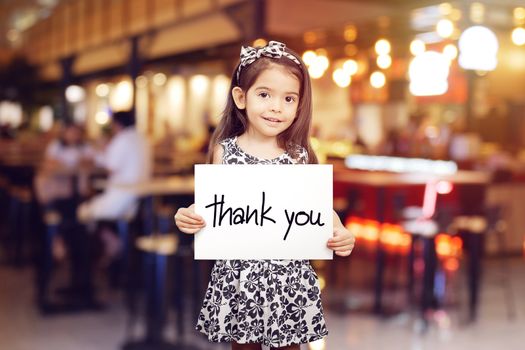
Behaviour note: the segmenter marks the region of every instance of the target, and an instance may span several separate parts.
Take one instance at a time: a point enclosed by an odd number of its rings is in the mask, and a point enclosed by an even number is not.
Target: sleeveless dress
[[[306,343],[321,339],[328,334],[326,327],[321,303],[319,282],[316,274],[308,260],[217,260],[212,270],[209,284],[205,294],[202,308],[197,321],[196,330],[204,333],[211,342],[259,343],[272,347],[283,347],[288,345]],[[256,158],[246,153],[238,146],[236,137],[223,140],[220,144],[224,147],[223,164],[285,164],[308,163],[308,154],[304,148],[298,149],[298,155],[295,159],[287,153],[270,160]]]

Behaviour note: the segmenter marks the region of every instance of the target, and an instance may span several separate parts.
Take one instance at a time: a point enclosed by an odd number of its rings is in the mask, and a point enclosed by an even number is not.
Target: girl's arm
[[[174,217],[175,222],[180,231],[189,234],[194,234],[200,231],[206,225],[204,219],[200,215],[196,214],[194,208],[194,204],[193,204],[186,208],[184,207],[178,209]],[[223,149],[221,145],[216,145],[213,151],[213,164],[222,164]]]
[[[333,211],[333,222],[334,236],[327,241],[327,247],[334,250],[335,254],[341,256],[345,257],[350,255],[354,247],[355,243],[355,238],[354,234],[349,231],[342,223],[338,215]]]

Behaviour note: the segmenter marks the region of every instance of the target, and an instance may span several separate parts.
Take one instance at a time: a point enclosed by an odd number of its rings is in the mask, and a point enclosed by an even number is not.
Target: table
[[[385,221],[385,192],[387,187],[427,185],[428,183],[438,181],[448,181],[455,184],[466,184],[485,185],[490,181],[491,177],[490,173],[479,171],[465,171],[461,170],[454,174],[446,175],[442,175],[419,173],[398,173],[378,172],[360,171],[344,169],[334,173],[334,183],[370,186],[377,189],[377,198],[376,219],[381,223]],[[382,302],[384,272],[385,264],[385,252],[378,239],[376,259],[376,267],[374,287],[374,299],[373,312],[377,314],[384,314]]]
[[[147,181],[135,184],[119,184],[111,185],[116,189],[122,190],[141,197],[148,196],[168,195],[177,194],[192,194],[194,191],[194,177],[189,175],[187,176],[173,176],[153,178]]]
[[[143,204],[144,232],[147,235],[152,234],[154,230],[154,197],[174,195],[192,195],[194,192],[194,180],[193,176],[170,176],[168,177],[163,177],[153,178],[147,181],[135,184],[116,184],[111,186],[116,189],[127,192],[141,198]]]
[[[351,184],[357,184],[382,187],[406,185],[424,185],[431,181],[441,181],[439,180],[449,181],[456,184],[487,184],[491,178],[491,173],[483,171],[471,171],[461,170],[454,174],[448,175],[441,175],[418,173],[397,173],[375,172],[348,170],[334,172],[334,182],[341,182]]]

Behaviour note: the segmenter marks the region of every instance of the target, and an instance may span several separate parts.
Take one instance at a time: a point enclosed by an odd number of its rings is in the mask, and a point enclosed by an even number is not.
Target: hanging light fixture
[[[379,39],[375,44],[375,50],[378,56],[379,55],[387,55],[390,53],[391,49],[391,45],[389,41],[385,39]]]
[[[415,96],[432,96],[444,94],[448,89],[449,61],[445,55],[434,51],[427,51],[413,58],[409,66],[409,77],[410,81],[409,90]]]
[[[410,47],[410,51],[412,55],[416,56],[426,51],[426,45],[422,40],[418,39],[415,39],[411,42]]]
[[[443,19],[439,20],[436,26],[436,31],[440,37],[444,38],[448,38],[451,37],[454,31],[454,25],[452,21],[448,19]]]
[[[353,59],[347,59],[343,64],[343,70],[345,70],[349,75],[353,75],[357,73],[359,68],[357,61]]]
[[[115,88],[111,90],[109,97],[109,103],[113,111],[119,111],[128,110],[132,107],[133,99],[133,87],[132,83],[128,80],[123,80],[117,84]]]
[[[458,54],[458,51],[457,47],[453,44],[447,44],[443,49],[443,53],[450,61],[455,60]]]
[[[337,68],[333,73],[332,77],[337,86],[341,87],[342,88],[348,87],[351,83],[351,76],[342,68]]]
[[[392,59],[390,55],[379,55],[376,60],[377,66],[382,69],[386,69],[390,67],[392,63]]]
[[[314,51],[310,50],[308,50],[303,53],[302,58],[304,62],[307,66],[311,65],[314,61],[316,59],[317,55]]]
[[[376,71],[372,73],[370,77],[370,83],[372,86],[373,87],[377,89],[381,88],[385,85],[386,81],[386,77],[385,77],[384,73],[383,73],[379,71]]]
[[[110,90],[109,85],[105,83],[100,83],[102,84],[98,84],[95,89],[95,92],[98,97],[107,97],[109,94]]]
[[[489,28],[482,26],[473,26],[466,29],[461,35],[458,43],[460,52],[459,61],[460,66],[465,69],[485,71],[491,71],[495,69],[497,65],[497,55],[499,46],[497,37]]]
[[[86,95],[85,90],[83,87],[76,85],[71,85],[66,88],[65,93],[66,98],[68,102],[72,103],[76,103],[80,102],[84,100]]]
[[[322,77],[324,73],[328,68],[330,64],[327,54],[325,49],[318,49],[315,51],[310,50],[303,53],[303,60],[308,67],[309,75],[314,79],[318,79]]]
[[[525,43],[525,29],[521,27],[517,27],[512,31],[511,38],[513,43],[518,46],[523,46]]]

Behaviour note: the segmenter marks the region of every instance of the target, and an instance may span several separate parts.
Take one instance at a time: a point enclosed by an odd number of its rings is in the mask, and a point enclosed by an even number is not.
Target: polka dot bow
[[[237,73],[237,81],[239,81],[240,73],[242,68],[249,65],[262,56],[273,58],[281,58],[283,55],[296,63],[300,65],[299,60],[293,55],[285,51],[286,44],[275,41],[271,41],[265,46],[260,48],[256,48],[249,46],[242,46],[240,54],[240,62],[239,67]]]

